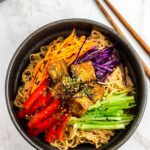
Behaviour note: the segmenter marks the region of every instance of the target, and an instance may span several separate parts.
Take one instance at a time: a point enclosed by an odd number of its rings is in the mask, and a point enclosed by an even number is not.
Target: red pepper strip
[[[17,113],[17,117],[20,119],[22,119],[26,117],[27,114],[28,116],[28,110],[27,109],[23,109],[21,110]]]
[[[31,128],[33,129],[29,128],[28,131],[28,135],[32,137],[36,136],[42,132],[44,130],[41,128],[37,129]]]
[[[66,112],[62,115],[63,114],[59,114],[60,116],[60,117],[55,124],[56,125],[54,125],[50,128],[49,129],[46,135],[46,142],[53,142],[54,140],[58,140],[63,141],[64,139],[64,134],[65,128],[67,124],[69,116],[70,115]],[[63,111],[62,109],[61,113]]]
[[[30,127],[29,131],[29,135],[32,136],[36,136],[42,132],[50,127],[55,124],[56,120],[55,118],[51,117],[50,118],[42,122],[33,129],[34,128],[31,129]]]
[[[17,114],[17,118],[20,119],[21,119],[25,118],[28,113],[28,110],[27,109],[24,109],[20,110]]]
[[[64,141],[64,133],[69,117],[69,116],[66,112],[61,118],[62,122],[57,130],[55,134],[56,139],[62,141]]]
[[[36,112],[37,109],[43,106],[45,106],[45,102],[43,101],[46,101],[46,97],[42,95],[32,104],[31,108],[27,109],[22,109],[22,110],[18,112],[18,118],[21,119],[25,118],[27,114],[27,116],[28,116]]]
[[[23,105],[25,109],[29,109],[34,102],[39,98],[37,97],[40,97],[47,88],[47,86],[43,85],[42,85],[38,87],[31,95],[26,101]]]
[[[55,125],[53,125],[53,126],[49,128],[47,132],[45,141],[47,142],[51,142],[50,143],[54,141],[55,139],[54,131],[55,129]]]
[[[49,101],[51,97],[51,93],[49,92],[46,96],[46,98],[43,102],[43,106],[45,106],[46,108],[46,106]]]
[[[18,118],[21,119],[25,118],[27,116],[25,115],[30,115],[36,112],[36,110],[42,107],[46,107],[46,105],[50,99],[51,93],[48,93],[46,97],[42,95],[33,103],[30,109],[24,109],[18,112]]]
[[[56,121],[56,119],[52,117],[50,118],[49,118],[46,120],[37,125],[35,128],[43,128],[45,130],[51,125],[53,125]]]
[[[32,114],[41,106],[45,105],[44,101],[43,103],[44,99],[46,99],[46,96],[45,98],[42,94],[32,105],[30,109],[23,109],[19,111],[17,115],[19,119],[23,119],[27,116],[31,115]]]
[[[36,136],[45,130],[46,130],[56,124],[57,120],[61,118],[60,114],[58,113],[54,114],[51,116],[51,117],[44,121],[40,123],[33,129],[29,129],[29,135],[34,136]]]
[[[48,115],[49,116],[56,111],[60,103],[60,101],[56,99],[50,104],[50,105],[38,113],[34,115],[32,119],[28,122],[28,127],[33,128],[41,122],[42,120],[47,119]]]
[[[46,96],[42,95],[38,98],[38,100],[34,103],[30,109],[31,111],[30,110],[31,114],[36,112],[36,110],[42,107],[46,107],[46,106],[49,101],[51,97],[51,93],[48,93]]]

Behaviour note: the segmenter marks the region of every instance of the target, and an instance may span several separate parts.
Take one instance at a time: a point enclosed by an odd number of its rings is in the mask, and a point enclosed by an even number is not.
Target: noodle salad
[[[18,90],[18,92],[14,101],[14,105],[20,109],[17,114],[17,118],[26,120],[27,131],[30,136],[36,136],[45,134],[45,142],[47,142],[61,150],[66,150],[69,148],[73,148],[83,143],[87,143],[94,144],[96,148],[100,148],[103,144],[107,144],[111,138],[115,133],[116,130],[121,130],[126,128],[134,118],[134,116],[130,110],[136,106],[135,97],[134,86],[130,77],[128,74],[128,69],[123,63],[115,47],[111,41],[101,33],[93,29],[88,37],[84,36],[86,35],[76,36],[75,28],[67,38],[59,37],[46,46],[41,47],[40,52],[30,55],[30,62],[22,74],[22,82]]]

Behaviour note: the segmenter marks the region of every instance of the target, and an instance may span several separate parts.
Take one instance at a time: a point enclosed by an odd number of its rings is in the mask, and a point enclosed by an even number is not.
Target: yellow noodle
[[[61,141],[55,141],[52,143],[50,143],[51,145],[56,147],[61,150],[67,150],[69,148],[73,148],[80,144],[85,143],[87,143],[94,144],[96,148],[102,147],[100,146],[103,144],[104,144],[108,143],[111,137],[114,136],[114,131],[110,130],[102,130],[86,131],[82,131],[78,130],[78,131],[72,127],[68,126],[67,130],[66,131],[65,137],[65,141],[59,142]],[[69,131],[69,135],[68,133]],[[73,138],[70,138],[71,137]]]
[[[124,75],[122,66],[121,64],[120,66],[116,67],[112,74],[109,76],[105,82],[98,82],[103,85],[105,89],[105,95],[112,93],[117,92],[124,90],[132,92],[134,91],[133,86],[133,84],[130,77],[129,77],[127,68],[125,68],[126,76],[126,84],[128,85],[125,85],[124,79]]]

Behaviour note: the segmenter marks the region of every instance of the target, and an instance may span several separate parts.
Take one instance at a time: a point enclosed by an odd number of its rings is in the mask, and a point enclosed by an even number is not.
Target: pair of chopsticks
[[[108,0],[104,0],[104,1],[107,5],[118,18],[122,23],[134,37],[143,48],[150,56],[150,48],[138,34],[130,25],[117,10]],[[106,10],[100,2],[99,0],[95,0],[98,6],[101,10],[107,19],[118,33],[122,36],[125,37],[125,36],[118,26]],[[140,57],[141,61],[141,62],[145,71],[145,72],[149,78],[150,80],[150,70],[146,64],[145,64],[141,58]]]

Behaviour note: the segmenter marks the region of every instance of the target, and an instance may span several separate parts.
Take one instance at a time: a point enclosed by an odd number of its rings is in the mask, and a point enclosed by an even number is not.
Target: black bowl
[[[122,144],[128,140],[131,135],[132,135],[139,124],[142,118],[146,103],[146,98],[147,90],[145,76],[143,69],[141,65],[138,57],[136,53],[130,44],[126,40],[122,38],[114,31],[108,27],[100,23],[93,21],[82,19],[66,19],[68,20],[63,20],[51,23],[39,29],[33,33],[28,37],[25,40],[19,47],[15,53],[11,61],[7,72],[5,88],[6,100],[9,113],[12,120],[17,129],[24,138],[32,145],[37,149],[52,150],[57,149],[44,142],[41,137],[36,137],[32,138],[28,136],[26,130],[24,122],[19,121],[16,116],[17,109],[14,107],[13,102],[17,93],[17,88],[19,87],[21,79],[21,75],[23,71],[29,62],[29,55],[32,53],[38,52],[41,46],[49,44],[53,40],[60,36],[65,37],[69,35],[74,27],[78,35],[89,35],[92,29],[95,29],[101,32],[108,37],[115,43],[118,50],[125,63],[129,70],[129,73],[134,83],[136,90],[136,98],[137,106],[134,111],[136,116],[134,120],[125,130],[121,130],[117,131],[116,135],[112,138],[108,144],[104,145],[101,149],[115,149],[119,148]],[[93,145],[87,144],[83,144],[73,149],[86,150],[91,150],[96,148]]]

